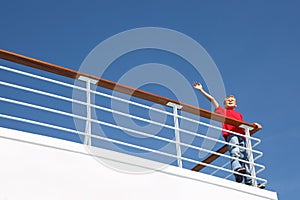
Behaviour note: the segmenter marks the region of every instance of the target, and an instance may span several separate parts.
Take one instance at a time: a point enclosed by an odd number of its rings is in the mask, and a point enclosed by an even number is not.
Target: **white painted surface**
[[[122,162],[135,163],[134,165],[122,163],[123,169],[129,169],[141,172],[136,174],[130,173],[126,173],[114,170],[108,164],[104,165],[93,157],[89,156],[83,145],[61,140],[3,128],[0,128],[0,156],[1,160],[0,169],[0,200],[14,200],[25,199],[36,200],[85,199],[91,200],[96,199],[149,200],[168,199],[225,199],[251,200],[277,199],[277,193],[252,187],[204,174],[195,172],[189,170],[171,166],[162,168],[161,164],[131,156],[105,150],[97,149],[97,154],[102,160],[113,159],[108,162],[114,164]],[[160,169],[155,171],[148,169],[150,168]]]

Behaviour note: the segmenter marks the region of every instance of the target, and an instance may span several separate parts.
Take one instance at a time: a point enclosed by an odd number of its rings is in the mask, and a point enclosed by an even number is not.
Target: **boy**
[[[247,149],[238,148],[241,147],[246,147],[245,138],[240,136],[229,133],[225,131],[221,131],[224,138],[229,144],[228,148],[232,158],[231,163],[232,170],[242,174],[246,174],[250,175],[250,168],[248,163],[242,162],[236,159],[249,161],[249,157]],[[216,113],[223,115],[230,118],[236,119],[243,122],[243,118],[241,114],[234,109],[237,107],[235,96],[231,95],[225,98],[224,105],[225,109],[221,107],[214,97],[209,94],[205,91],[200,83],[194,83],[194,88],[200,91],[213,105]],[[228,124],[223,124],[223,129],[229,130],[240,134],[244,134],[244,129]],[[248,177],[244,176],[244,180],[246,185],[252,185],[252,179]],[[240,183],[243,181],[243,177],[240,175],[235,173],[235,180]],[[259,123],[254,123],[258,128],[263,128]]]

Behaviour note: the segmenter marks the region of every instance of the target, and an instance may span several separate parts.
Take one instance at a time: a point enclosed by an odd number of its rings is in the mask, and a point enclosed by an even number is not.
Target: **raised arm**
[[[219,107],[219,103],[216,101],[214,97],[209,94],[205,91],[204,90],[201,84],[202,83],[194,83],[194,85],[193,85],[195,89],[199,90],[213,105],[216,109],[217,108]]]

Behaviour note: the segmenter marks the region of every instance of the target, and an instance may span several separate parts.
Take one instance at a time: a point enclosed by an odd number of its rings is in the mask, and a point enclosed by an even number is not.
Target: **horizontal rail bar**
[[[37,94],[38,94],[54,98],[58,99],[75,103],[83,105],[86,105],[86,103],[81,101],[75,100],[71,98],[69,98],[62,96],[46,92],[30,88],[14,84],[6,82],[0,81],[0,84],[5,86],[13,88],[30,92]]]
[[[13,73],[18,74],[29,77],[37,79],[44,81],[45,81],[59,85],[71,88],[80,90],[85,91],[86,89],[82,87],[76,86],[73,84],[71,84],[63,82],[49,78],[48,78],[33,74],[18,70],[10,68],[4,66],[0,66],[0,69],[8,71]]]
[[[82,132],[79,132],[79,131],[67,128],[58,126],[52,124],[48,124],[43,122],[33,121],[35,120],[26,119],[18,117],[2,114],[0,114],[0,118],[10,119],[11,120],[18,121],[22,122],[36,125],[45,127],[54,129],[63,131],[71,133],[80,134],[82,134]]]

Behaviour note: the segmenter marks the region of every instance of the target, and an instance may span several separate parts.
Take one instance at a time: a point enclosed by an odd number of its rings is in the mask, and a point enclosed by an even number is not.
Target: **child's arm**
[[[193,85],[195,89],[199,90],[213,105],[216,109],[217,108],[219,107],[219,103],[216,101],[214,97],[209,94],[205,91],[204,90],[201,84],[199,83],[194,83],[194,85]]]

